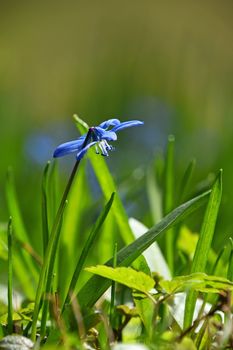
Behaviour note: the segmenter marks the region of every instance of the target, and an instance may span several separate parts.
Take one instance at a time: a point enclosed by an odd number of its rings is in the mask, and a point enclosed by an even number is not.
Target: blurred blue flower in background
[[[67,142],[62,144],[58,146],[54,152],[53,157],[60,157],[74,152],[78,153],[76,155],[77,160],[81,160],[89,148],[95,145],[96,149],[96,153],[100,153],[104,156],[108,156],[108,152],[113,150],[113,148],[108,142],[117,140],[116,132],[117,132],[126,128],[145,124],[142,121],[136,120],[121,122],[117,119],[110,119],[103,122],[98,126],[89,128],[88,132],[80,137],[76,140]],[[111,126],[112,128],[108,130]]]

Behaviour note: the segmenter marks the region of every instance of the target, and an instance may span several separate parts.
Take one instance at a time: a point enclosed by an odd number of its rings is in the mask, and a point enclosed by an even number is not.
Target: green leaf
[[[115,193],[112,193],[110,198],[103,210],[99,216],[90,233],[79,258],[77,263],[76,268],[73,274],[67,294],[65,299],[65,303],[67,303],[73,292],[74,293],[75,292],[75,288],[80,274],[87,257],[93,245],[93,244],[97,238],[101,228],[106,219],[111,208],[114,202],[114,199]]]
[[[203,292],[207,293],[211,292],[212,293],[218,293],[222,291],[233,290],[233,283],[227,279],[222,277],[206,275],[205,273],[194,273],[189,275],[176,277],[169,281],[161,280],[159,284],[168,294],[172,294],[185,291],[185,290],[192,289]]]
[[[147,192],[150,208],[153,221],[154,224],[158,223],[161,220],[162,216],[162,197],[161,190],[159,186],[157,178],[157,174],[155,171],[155,166],[151,166],[148,168],[146,180],[148,181],[146,182],[147,188]]]
[[[24,291],[28,298],[33,298],[35,290],[35,284],[38,278],[38,273],[33,260],[31,256],[24,250],[17,248],[16,250],[13,245],[14,267],[15,273]],[[27,232],[24,225],[17,199],[12,169],[8,169],[7,175],[6,188],[6,197],[10,215],[12,217],[14,225],[14,235],[15,239],[21,242],[30,242],[30,236]]]
[[[200,233],[200,236],[195,252],[191,269],[191,273],[200,272],[204,272],[210,250],[215,227],[220,204],[221,200],[222,192],[222,170],[220,170],[218,175],[213,185],[210,197],[209,199]],[[191,291],[187,296],[186,300],[184,320],[184,327],[186,328],[190,326],[192,322],[195,306],[197,295],[195,292]]]
[[[158,236],[179,222],[183,219],[190,214],[204,203],[208,197],[210,192],[208,191],[198,196],[183,204],[175,209],[164,218],[160,222],[139,238],[137,240],[120,250],[117,255],[117,260],[118,266],[128,266],[146,249],[155,241]],[[93,306],[95,303],[106,290],[111,283],[111,281],[105,280],[101,277],[95,276],[90,279],[87,282],[78,293],[78,300],[81,306]],[[112,266],[113,262],[111,258],[105,265]]]
[[[196,163],[195,159],[192,159],[188,165],[187,169],[186,169],[181,182],[179,197],[179,202],[182,202],[186,194],[187,189],[191,179]]]
[[[121,267],[113,268],[108,266],[102,265],[97,265],[99,266],[85,268],[85,270],[103,277],[107,278],[116,282],[124,285],[132,289],[135,289],[143,293],[147,293],[148,292],[153,288],[155,283],[153,279],[149,276],[141,271],[137,271],[129,267]]]
[[[84,158],[80,164],[79,170],[75,178],[69,194],[69,199],[63,219],[59,255],[59,261],[57,275],[58,273],[59,279],[60,301],[64,301],[69,287],[70,279],[73,273],[77,260],[77,246],[81,246],[84,239],[83,225],[83,218],[86,216],[89,203],[89,192],[86,184],[85,167],[85,161]],[[83,232],[81,235],[78,233]]]

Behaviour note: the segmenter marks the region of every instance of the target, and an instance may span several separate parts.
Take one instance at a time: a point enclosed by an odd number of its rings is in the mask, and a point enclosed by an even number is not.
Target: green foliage
[[[112,268],[108,266],[103,265],[99,265],[95,267],[90,267],[86,268],[86,271],[88,271],[92,273],[109,279],[122,284],[132,289],[134,289],[146,294],[148,292],[154,287],[154,280],[149,276],[144,273],[139,271],[135,271],[135,270],[129,267],[124,267]]]
[[[233,278],[232,268],[233,254],[232,241],[217,251],[211,246],[222,194],[222,172],[220,171],[210,189],[195,195],[190,183],[195,163],[191,160],[180,181],[175,180],[175,159],[174,138],[170,137],[165,157],[156,159],[146,172],[146,186],[148,197],[148,208],[145,221],[154,223],[147,228],[137,221],[137,225],[130,225],[126,211],[114,180],[103,157],[96,155],[92,149],[81,163],[76,162],[67,184],[62,192],[59,185],[57,164],[48,162],[42,175],[41,198],[41,235],[33,239],[25,224],[29,217],[24,217],[17,194],[12,173],[8,172],[6,191],[7,202],[11,218],[8,226],[2,222],[0,228],[0,257],[3,271],[8,275],[7,298],[0,297],[0,338],[14,332],[36,341],[38,348],[45,342],[45,349],[111,349],[113,342],[117,345],[131,340],[147,349],[187,349],[229,348],[232,344],[232,304]],[[102,193],[101,199],[95,199],[90,188],[87,170],[90,164]],[[89,126],[75,115],[76,124],[83,134]],[[21,291],[23,302],[17,302],[16,289]],[[166,265],[167,273],[165,278],[161,262]],[[144,232],[133,232],[140,224]],[[204,214],[199,209],[207,203]],[[136,198],[129,195],[128,200],[132,202]],[[134,193],[134,183],[128,192]],[[2,342],[9,342],[9,337]],[[102,209],[102,195],[104,204]]]

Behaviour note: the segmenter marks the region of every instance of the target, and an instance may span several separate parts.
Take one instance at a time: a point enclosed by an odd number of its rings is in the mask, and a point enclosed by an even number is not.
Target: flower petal
[[[89,148],[96,144],[98,141],[94,141],[90,143],[79,151],[76,156],[77,161],[78,160],[81,160]]]
[[[120,124],[120,120],[116,119],[110,119],[108,120],[103,122],[98,126],[104,129],[106,129],[110,126],[115,126]]]
[[[126,128],[136,126],[145,124],[144,123],[144,122],[137,120],[131,120],[133,121],[128,121],[121,123],[118,125],[114,126],[111,130],[112,132],[116,132]]]
[[[96,135],[98,139],[98,141],[101,141],[103,139],[109,141],[115,141],[117,140],[117,136],[116,133],[111,130],[110,131],[106,130],[102,129],[104,128],[99,127],[95,127],[94,130],[95,130],[94,132]]]
[[[86,137],[86,135],[82,135],[79,139],[72,141],[67,142],[60,145],[55,149],[53,156],[54,158],[59,157],[61,157],[70,153],[76,152],[80,150]]]

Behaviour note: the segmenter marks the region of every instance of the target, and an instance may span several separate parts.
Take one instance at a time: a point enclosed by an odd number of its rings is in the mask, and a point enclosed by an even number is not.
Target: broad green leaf
[[[200,236],[195,252],[191,269],[191,273],[200,272],[204,272],[210,250],[214,232],[222,194],[222,170],[220,170],[218,175],[213,185],[210,197],[209,199],[200,233]],[[192,322],[194,309],[197,296],[198,295],[192,291],[187,294],[185,309],[184,326],[186,328],[190,326]]]
[[[136,309],[147,332],[149,339],[150,339],[154,331],[153,325],[154,315],[154,306],[152,302],[153,301],[148,298],[138,298],[133,292],[134,302],[136,306]]]
[[[160,281],[160,285],[168,294],[172,294],[184,291],[189,289],[193,289],[207,293],[206,292],[218,293],[221,291],[233,290],[233,282],[232,282],[225,278],[216,276],[210,276],[203,273],[194,273],[189,275],[176,277],[169,281],[163,280]]]
[[[118,266],[128,266],[139,256],[155,241],[158,236],[179,222],[190,214],[194,211],[204,203],[208,197],[210,192],[209,191],[204,193],[199,196],[194,198],[178,207],[165,217],[156,225],[149,230],[143,235],[135,241],[127,246],[123,248],[118,252],[117,257],[117,262]],[[87,282],[78,293],[78,300],[81,306],[93,306],[95,303],[106,290],[112,282],[103,278],[98,276],[93,276],[95,277],[90,278]],[[111,266],[112,266],[112,258],[105,264]]]
[[[155,282],[154,281],[151,277],[144,273],[140,271],[137,271],[129,267],[121,267],[113,268],[108,266],[102,265],[97,265],[99,266],[85,268],[85,270],[103,277],[107,278],[116,282],[124,285],[130,288],[135,289],[141,292],[146,293],[150,291],[154,286]]]

